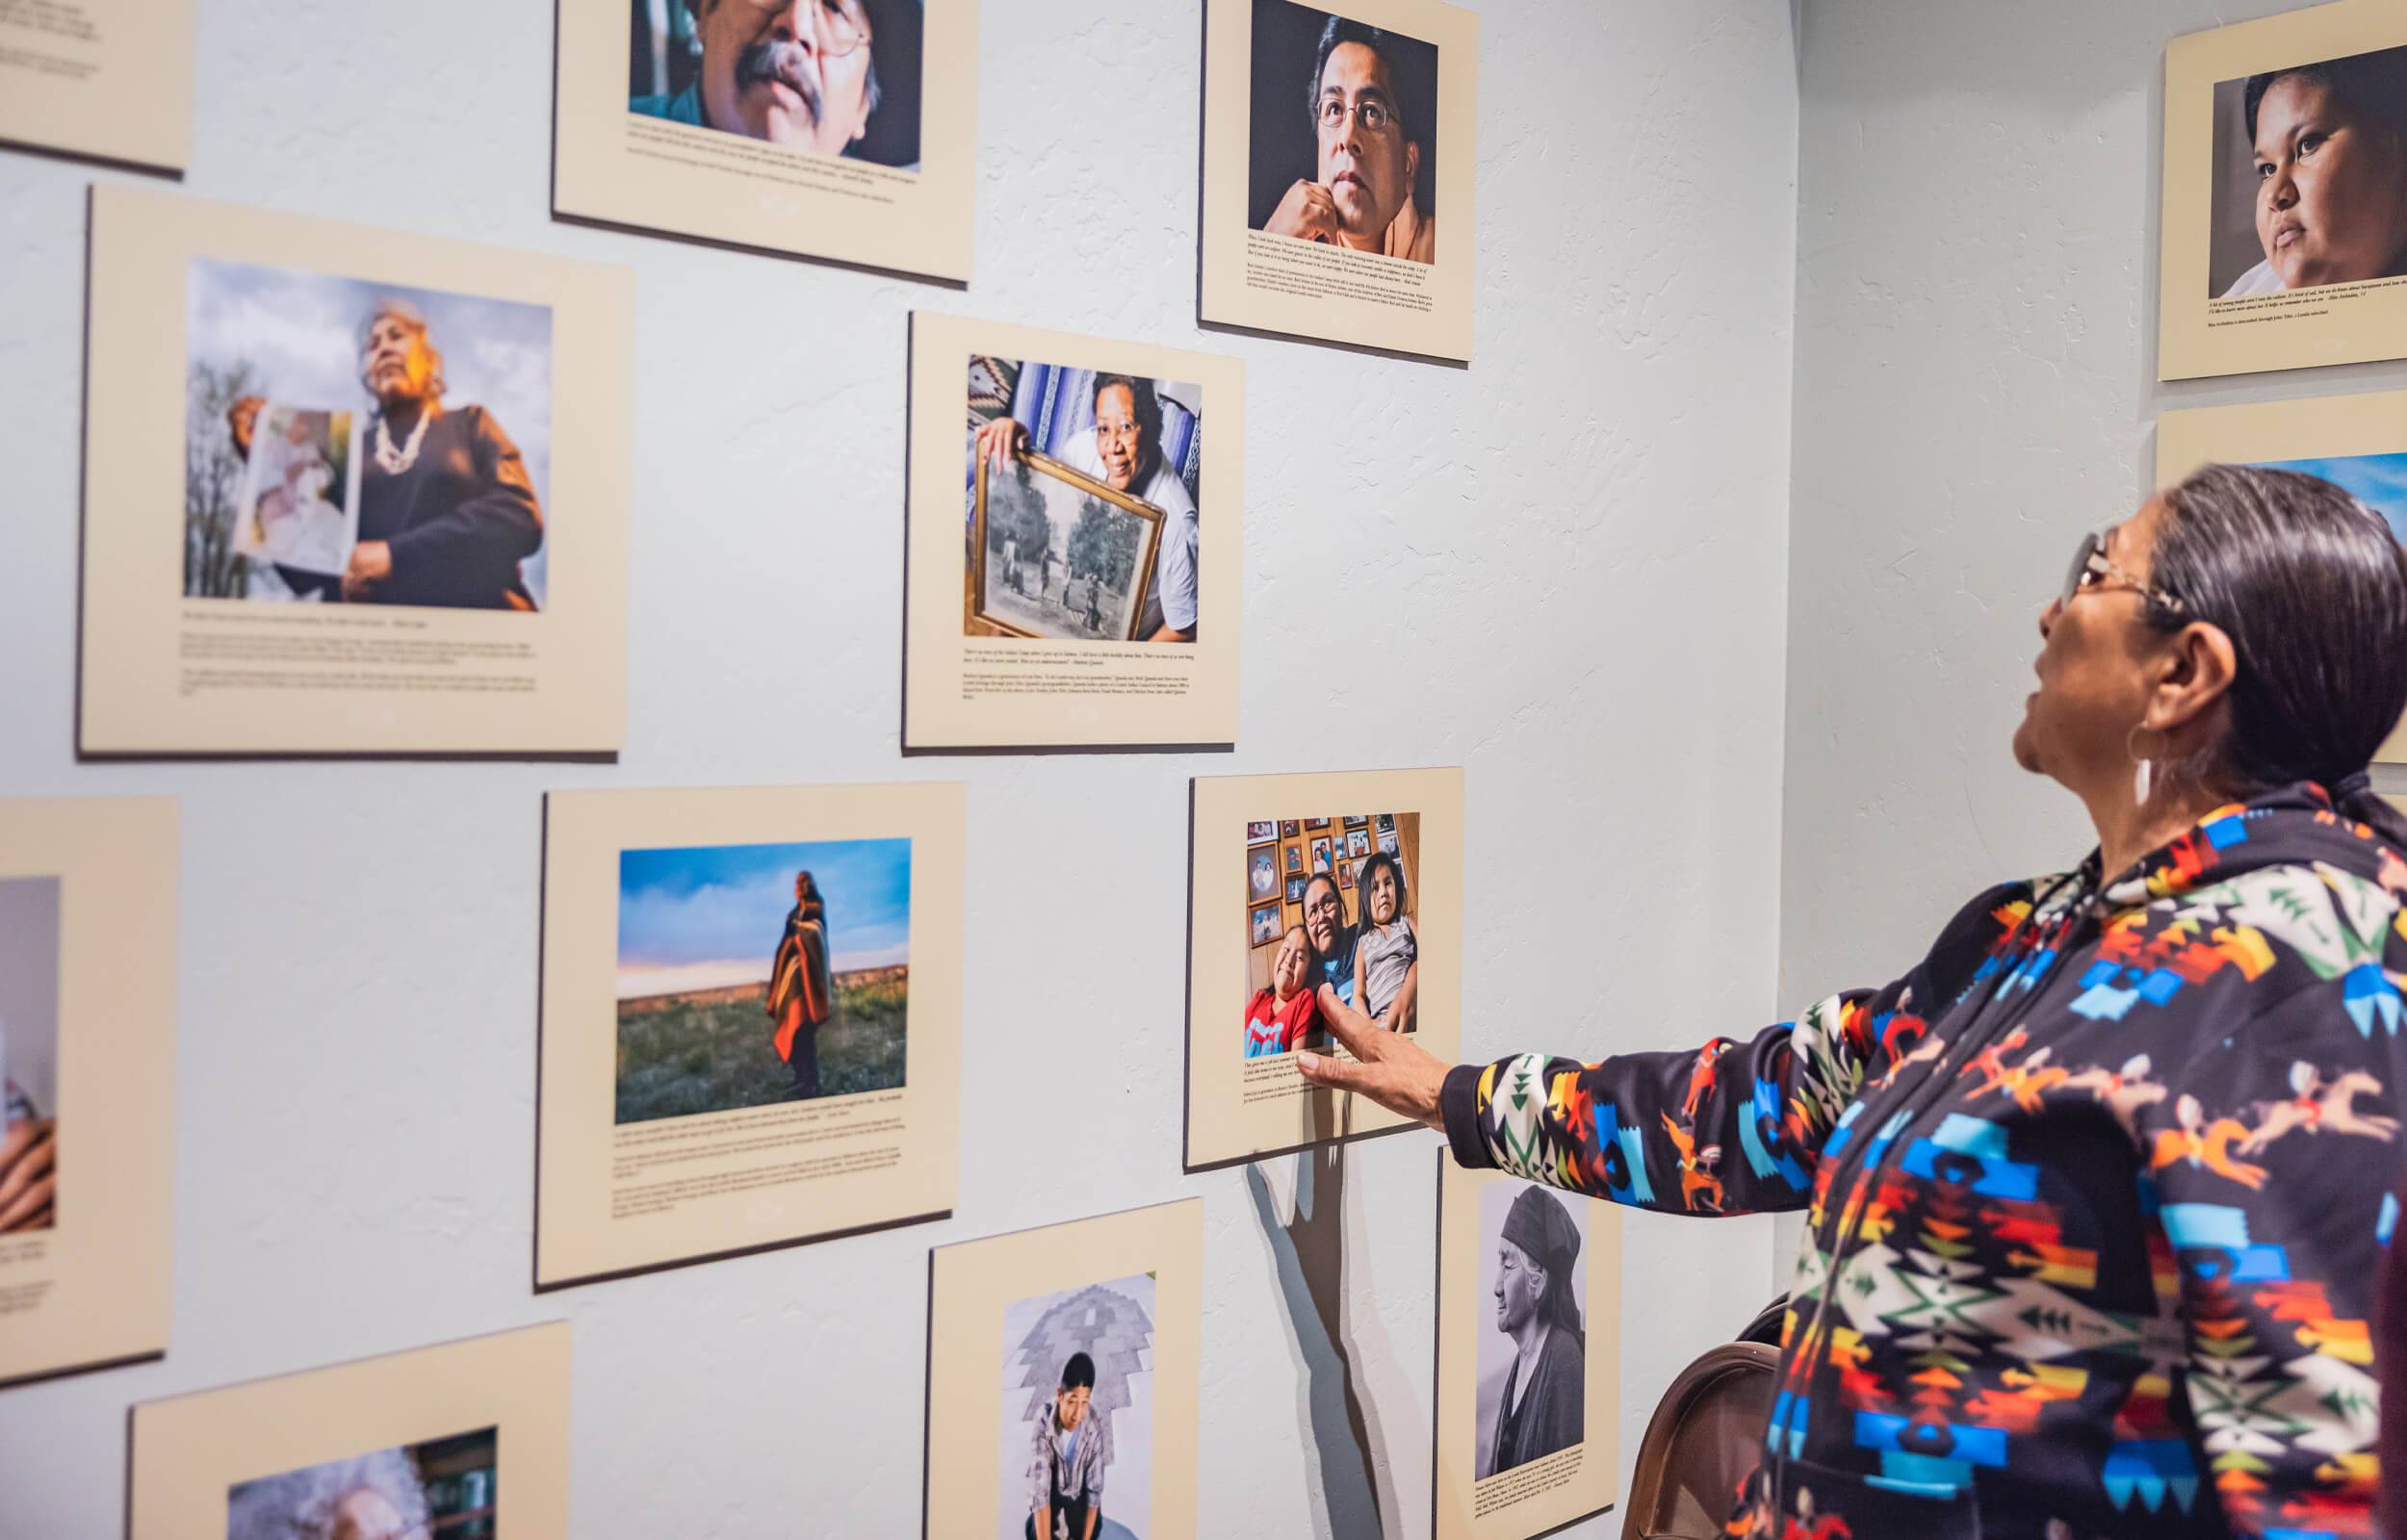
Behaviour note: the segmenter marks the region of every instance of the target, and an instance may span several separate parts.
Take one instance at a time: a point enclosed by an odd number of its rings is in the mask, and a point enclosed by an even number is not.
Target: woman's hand
[[[349,601],[359,601],[371,594],[376,585],[391,575],[392,563],[389,541],[362,540],[353,547],[342,583],[343,597]]]
[[[0,1142],[0,1234],[44,1227],[51,1222],[57,1183],[55,1119],[42,1118],[18,1121]]]
[[[1356,1064],[1307,1051],[1296,1054],[1297,1070],[1307,1082],[1323,1088],[1360,1093],[1386,1110],[1442,1130],[1439,1093],[1449,1067],[1408,1037],[1376,1027],[1359,1012],[1335,1000],[1334,991],[1323,984],[1320,995],[1322,1020],[1339,1043],[1355,1056]]]
[[[1011,416],[994,420],[977,429],[974,438],[977,457],[988,459],[996,472],[1006,469],[1012,457],[1026,444],[1027,436],[1024,425]]]

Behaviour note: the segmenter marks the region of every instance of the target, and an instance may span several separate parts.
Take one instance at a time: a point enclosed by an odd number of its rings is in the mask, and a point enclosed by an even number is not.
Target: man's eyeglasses
[[[818,0],[818,51],[823,58],[840,58],[848,56],[869,40],[868,22],[857,0]]]
[[[2144,582],[2104,555],[2105,532],[2093,530],[2084,535],[2067,571],[2058,599],[2059,606],[2068,606],[2083,591],[2101,591],[2110,586],[2132,590],[2178,614],[2187,608],[2180,599]]]
[[[1337,130],[1351,114],[1364,133],[1382,134],[1395,122],[1395,113],[1386,103],[1376,97],[1367,97],[1351,107],[1340,97],[1333,94],[1322,99],[1317,112],[1318,127],[1325,133]]]

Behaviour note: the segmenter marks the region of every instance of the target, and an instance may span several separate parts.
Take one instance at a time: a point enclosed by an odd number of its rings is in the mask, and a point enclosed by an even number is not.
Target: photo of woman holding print
[[[2407,275],[2407,48],[2389,49],[2266,71],[2216,86],[2218,169],[2214,195],[2217,245],[2210,289],[2225,299]],[[2230,270],[2253,252],[2262,258],[2233,278]]]

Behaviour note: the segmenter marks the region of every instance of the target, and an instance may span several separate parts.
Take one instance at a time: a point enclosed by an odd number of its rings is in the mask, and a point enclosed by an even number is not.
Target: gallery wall
[[[1801,13],[1799,270],[1779,991],[1785,1011],[1842,987],[1883,984],[1911,966],[1956,907],[1992,881],[2065,869],[2094,842],[2071,795],[2017,768],[2008,750],[2039,643],[2035,622],[2083,532],[2124,519],[2154,490],[2154,417],[2165,409],[2396,387],[2395,367],[2360,366],[2158,385],[2158,235],[2164,45],[2178,35],[2293,9],[2274,1],[2134,0],[2106,7],[2055,0],[2012,7],[1919,7],[1909,27],[1883,0],[1806,0]],[[2376,765],[2376,789],[2407,788],[2407,771]]]
[[[1189,775],[1460,763],[1468,775],[1464,1046],[1480,1058],[1539,1044],[1585,1054],[1694,1041],[1773,1013],[1798,110],[1790,12],[1779,0],[1496,0],[1481,7],[1476,362],[1467,371],[1195,328],[1200,9],[1190,0],[1117,8],[1016,0],[983,10],[976,273],[967,292],[556,224],[549,220],[551,9],[442,1],[365,12],[285,0],[201,0],[190,194],[625,265],[636,271],[627,749],[617,764],[246,762],[76,765],[71,747],[86,187],[116,173],[0,154],[0,441],[10,469],[0,594],[0,797],[173,793],[182,800],[181,937],[124,937],[123,966],[176,970],[174,1337],[164,1362],[0,1393],[0,1531],[50,1540],[118,1532],[128,1402],[550,1319],[575,1322],[571,1527],[578,1535],[714,1537],[918,1532],[929,1245],[1190,1194],[1206,1200],[1200,1533],[1338,1536],[1428,1532],[1436,1137],[1421,1133],[1188,1179],[1178,1174]],[[898,780],[966,781],[970,826],[960,1199],[955,1219],[535,1297],[529,1293],[541,796],[545,789]],[[915,307],[1241,355],[1249,367],[1242,720],[1234,754],[898,757],[906,322]],[[1680,1365],[1743,1323],[1767,1295],[1768,1229],[1630,1218],[1621,1450]],[[2144,219],[2135,201],[2098,231],[2088,259],[2134,281]],[[1831,683],[1801,664],[1799,774],[1819,774]],[[2018,289],[1948,282],[1946,312],[2001,315],[2037,297],[2037,274]],[[1799,637],[1826,608],[1866,595],[1803,583]],[[2106,91],[2145,78],[2155,43],[2136,35]],[[1970,178],[1938,201],[2011,226]],[[2033,57],[2033,90],[2105,67]],[[1881,465],[1821,445],[1804,468]],[[2135,327],[2135,295],[2096,324]],[[1874,101],[1913,81],[1863,77]]]

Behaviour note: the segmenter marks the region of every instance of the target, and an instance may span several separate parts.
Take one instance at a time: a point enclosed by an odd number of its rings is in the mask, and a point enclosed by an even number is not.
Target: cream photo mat
[[[59,919],[55,1105],[41,1110],[57,1119],[57,1219],[51,1228],[0,1238],[0,1295],[30,1285],[44,1290],[34,1306],[0,1313],[0,1386],[160,1356],[169,1345],[172,1223],[171,1208],[179,818],[174,799],[113,797],[0,801],[0,878],[57,878]],[[145,963],[129,966],[123,949],[127,937],[140,937],[152,955]]]
[[[2159,379],[2166,381],[2407,357],[2407,277],[2292,291],[2249,301],[2208,298],[2213,224],[2214,88],[2219,83],[2269,70],[2407,44],[2407,11],[2393,0],[2339,0],[2329,4],[2176,38],[2166,45],[2161,229]]]
[[[1249,1061],[1241,1058],[1250,944],[1245,864],[1248,822],[1325,817],[1382,812],[1420,814],[1419,869],[1413,880],[1419,975],[1415,1038],[1423,1048],[1449,1064],[1458,1058],[1463,904],[1463,773],[1459,767],[1319,774],[1197,778],[1191,786],[1189,988],[1184,1166],[1190,1171],[1422,1126],[1354,1094],[1313,1090],[1245,1102],[1248,1069],[1301,1087],[1291,1054]]]
[[[1607,1510],[1618,1504],[1622,1216],[1614,1205],[1571,1193],[1555,1193],[1567,1205],[1585,1205],[1586,1296],[1582,1302],[1586,1336],[1585,1439],[1577,1472],[1568,1482],[1476,1516],[1477,1481],[1477,1334],[1494,1330],[1494,1298],[1481,1293],[1482,1195],[1494,1185],[1534,1186],[1497,1170],[1465,1170],[1441,1148],[1439,1162],[1439,1247],[1436,1330],[1434,1534],[1436,1540],[1525,1540]]]
[[[1197,1532],[1196,1478],[1199,1422],[1204,1202],[1190,1199],[931,1248],[923,1537],[935,1540],[990,1533],[1001,1492],[998,1449],[1003,1432],[997,1405],[1005,1354],[1004,1311],[1020,1300],[1143,1273],[1155,1278],[1152,1474],[1152,1514],[1137,1531],[1145,1540],[1193,1540]]]
[[[229,1490],[238,1483],[491,1426],[497,1428],[496,1532],[512,1540],[567,1540],[571,1330],[563,1321],[136,1404],[131,1415],[128,1540],[226,1540]]]
[[[965,284],[971,279],[974,228],[978,4],[973,0],[925,0],[921,62],[921,158],[918,171],[786,150],[705,127],[638,118],[653,130],[691,144],[684,157],[631,145],[628,84],[631,37],[627,11],[605,0],[579,0],[557,7],[553,210],[557,217],[730,244],[764,253],[810,257]]]
[[[1199,318],[1202,322],[1467,363],[1473,343],[1473,273],[1476,222],[1478,20],[1476,13],[1436,0],[1297,0],[1308,8],[1377,26],[1433,44],[1438,55],[1436,263],[1425,265],[1379,255],[1349,253],[1356,261],[1404,279],[1425,269],[1428,310],[1416,313],[1385,300],[1296,295],[1248,283],[1249,191],[1251,170],[1253,0],[1207,0],[1205,26],[1204,153]],[[1307,59],[1298,68],[1299,82],[1310,72]]]
[[[546,798],[534,1285],[541,1291],[946,1216],[954,1205],[958,1183],[966,795],[958,782],[823,786],[552,792]],[[684,1200],[671,1212],[612,1219],[619,859],[625,850],[763,844],[906,836],[912,843],[905,1082],[893,1115],[904,1118],[901,1160],[887,1167]],[[793,1159],[794,1155],[718,1153],[681,1166],[681,1174],[712,1176]],[[695,1127],[746,1116],[738,1110],[678,1119]],[[828,1095],[803,1105],[835,1109],[851,1098]],[[832,1151],[839,1140],[804,1148]]]
[[[2407,453],[2407,391],[2372,393],[2166,411],[2157,421],[2156,485],[2166,488],[2208,463],[2265,464],[2299,460]],[[2376,763],[2407,763],[2407,721],[2403,721],[2375,753]]]
[[[609,757],[623,740],[634,280],[628,270],[206,202],[162,192],[100,185],[92,190],[84,468],[84,555],[78,750],[85,757],[434,755]],[[249,601],[184,598],[176,515],[184,507],[188,277],[193,259],[254,265],[547,306],[552,316],[552,452],[545,518],[551,604],[539,614],[390,606],[258,605]],[[190,615],[208,614],[212,634],[241,633],[252,621],[289,633],[308,612],[313,626],[338,619],[362,641],[534,648],[531,691],[272,688],[181,693],[178,650]]]
[[[192,0],[72,0],[67,8],[91,21],[93,36],[82,38],[32,27],[30,12],[0,18],[0,146],[20,146],[132,168],[180,176],[190,158],[195,26]]]
[[[921,311],[912,317],[903,746],[907,752],[1031,747],[1232,746],[1237,732],[1243,546],[1244,371],[1236,358],[1074,335]],[[1190,645],[982,639],[964,635],[968,367],[974,354],[1193,383],[1201,387],[1204,450],[1198,503],[1198,635]],[[991,690],[964,699],[972,647],[1009,650],[1005,663],[979,662],[979,670],[1038,669],[1049,660],[1108,658],[1111,667],[1186,682],[1183,694],[1023,693]]]

